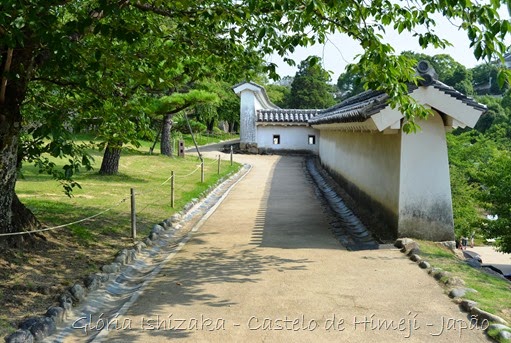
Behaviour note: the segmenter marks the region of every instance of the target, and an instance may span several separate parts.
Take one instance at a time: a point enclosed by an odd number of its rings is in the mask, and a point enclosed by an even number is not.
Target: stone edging
[[[464,287],[466,283],[461,278],[453,276],[447,271],[437,268],[432,267],[429,262],[423,260],[420,256],[420,248],[418,243],[409,238],[400,238],[395,241],[394,246],[402,250],[399,250],[408,256],[410,260],[417,263],[419,267],[428,271],[428,274],[435,278],[441,284],[445,286],[449,289],[449,296],[453,301],[459,305],[461,310],[469,314],[471,319],[477,322],[478,325],[484,326],[486,334],[497,342],[511,342],[511,328],[507,322],[502,318],[485,311],[477,307],[477,302],[462,298],[468,293],[478,291],[473,289]],[[454,242],[443,242],[441,243],[452,249]]]
[[[57,325],[62,323],[71,315],[74,304],[83,303],[87,296],[87,293],[97,290],[107,282],[115,279],[118,272],[121,271],[122,267],[133,263],[142,250],[153,244],[164,231],[180,229],[188,214],[196,204],[205,198],[223,183],[229,180],[240,178],[247,170],[247,165],[244,165],[239,171],[232,175],[232,173],[221,178],[213,185],[201,193],[198,198],[194,198],[183,207],[183,210],[175,214],[169,218],[153,226],[148,236],[142,241],[135,242],[131,248],[126,248],[120,251],[115,257],[113,263],[101,266],[101,272],[91,274],[84,278],[82,282],[78,281],[58,297],[58,305],[49,307],[44,315],[27,318],[18,325],[18,330],[4,338],[6,343],[29,343],[41,341],[47,337],[53,335],[57,330]]]

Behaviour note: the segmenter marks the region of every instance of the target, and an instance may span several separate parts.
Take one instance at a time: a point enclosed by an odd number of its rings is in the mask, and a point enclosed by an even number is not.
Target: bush
[[[213,129],[213,130],[212,134],[215,135],[222,135],[224,133],[220,128],[215,126]]]
[[[173,132],[174,131],[180,132],[184,134],[190,134],[189,129],[185,119],[183,117],[179,117],[174,120],[174,124],[172,128]],[[193,133],[204,133],[207,129],[206,125],[194,120],[189,120],[191,129],[192,129]]]

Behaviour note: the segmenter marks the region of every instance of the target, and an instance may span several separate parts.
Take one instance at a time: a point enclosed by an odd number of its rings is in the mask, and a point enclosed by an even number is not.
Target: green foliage
[[[477,193],[476,186],[468,181],[464,172],[458,168],[451,167],[450,172],[453,203],[453,214],[455,226],[455,233],[457,237],[465,236],[466,237],[470,237],[472,233],[478,229],[481,221],[481,215],[478,210],[479,205],[476,199]]]
[[[506,110],[506,114],[508,115],[511,114],[511,90],[509,89],[503,94],[501,102],[502,107]]]
[[[229,132],[236,132],[239,127],[240,117],[239,113],[240,107],[240,99],[233,92],[228,98],[224,99],[222,107],[219,110],[219,119],[227,122],[229,126]]]
[[[483,133],[490,129],[494,123],[502,122],[504,116],[506,116],[506,111],[502,104],[502,100],[493,96],[487,96],[483,96],[477,97],[478,101],[486,105],[488,109],[479,120],[476,125],[475,129]],[[508,109],[511,110],[511,108]]]
[[[414,131],[418,128],[414,121],[414,117],[427,117],[430,113],[427,109],[414,103],[408,95],[407,83],[417,82],[413,62],[406,57],[396,56],[393,47],[384,42],[383,33],[390,27],[400,32],[411,32],[423,48],[432,47],[443,48],[450,43],[439,32],[435,31],[436,22],[432,13],[438,12],[448,19],[462,22],[461,28],[466,31],[476,58],[490,60],[502,57],[506,52],[506,46],[503,39],[508,33],[511,26],[508,20],[500,18],[497,12],[501,4],[497,1],[486,4],[454,1],[432,2],[422,4],[394,3],[390,1],[373,1],[369,2],[357,1],[317,1],[309,0],[298,3],[290,0],[278,1],[266,1],[250,0],[249,7],[253,13],[252,20],[253,30],[246,30],[248,37],[255,38],[256,46],[262,46],[265,53],[276,51],[283,57],[297,46],[304,46],[314,43],[325,43],[332,32],[341,32],[356,40],[365,51],[358,57],[352,72],[364,76],[363,85],[367,88],[384,91],[391,96],[390,105],[404,112],[408,122],[404,125],[407,131]],[[265,13],[264,17],[257,17],[258,10]]]
[[[176,113],[194,105],[215,104],[219,103],[219,97],[215,94],[207,91],[195,89],[185,93],[174,93],[169,96],[164,96],[160,98],[155,100],[154,107],[154,112],[157,114]]]
[[[418,241],[421,251],[421,257],[431,263],[432,267],[439,268],[449,272],[465,281],[467,287],[477,290],[477,292],[467,293],[467,297],[471,300],[476,301],[483,310],[493,313],[507,320],[511,320],[511,316],[508,310],[509,286],[509,282],[498,277],[482,272],[475,268],[471,267],[452,252],[445,247],[433,242],[423,241]]]
[[[291,91],[290,87],[274,84],[269,84],[264,86],[267,94],[270,100],[276,105],[282,108],[289,108],[290,96]]]
[[[328,83],[330,80],[330,74],[322,68],[320,64],[320,59],[316,56],[309,56],[306,60],[302,61],[291,85],[291,89],[289,97],[289,107],[291,108],[304,109],[327,108],[335,104],[334,96],[330,93],[331,88]]]
[[[80,2],[50,2],[40,7],[30,3],[9,2],[1,4],[0,27],[0,66],[6,61],[5,48],[15,47],[15,54],[21,51],[36,63],[29,65],[16,65],[25,62],[15,55],[13,59],[14,70],[26,80],[28,93],[13,96],[22,100],[29,99],[20,107],[26,123],[45,126],[51,122],[52,130],[64,130],[71,126],[77,129],[93,130],[102,141],[102,145],[121,146],[127,144],[137,146],[140,139],[152,139],[155,135],[150,126],[152,114],[155,110],[153,98],[160,98],[158,111],[177,110],[203,102],[218,103],[213,94],[201,89],[189,90],[190,86],[205,78],[223,78],[232,84],[241,77],[251,75],[260,69],[261,59],[253,50],[241,46],[241,41],[225,36],[226,23],[220,13],[206,13],[201,10],[184,14],[181,3],[150,4],[107,3],[102,1],[89,0]],[[64,175],[71,176],[70,171],[77,170],[82,157],[74,154],[79,152],[74,148]],[[40,130],[30,133],[33,140],[52,139],[57,135],[40,135]],[[43,161],[38,164],[59,178],[59,173],[50,171],[53,165]],[[200,28],[188,24],[196,20],[202,24]],[[22,154],[34,155],[35,148]],[[53,146],[60,144],[61,140],[54,139]]]
[[[363,81],[362,77],[359,72],[353,71],[352,67],[348,66],[345,72],[340,75],[337,81],[337,86],[341,93],[341,97],[344,99],[358,94],[364,91]]]
[[[174,118],[174,124],[172,128],[172,130],[176,132],[180,132],[182,134],[190,134],[189,130],[188,125],[184,117],[184,115],[179,115]],[[202,133],[206,132],[207,128],[208,127],[204,124],[198,121],[194,120],[189,120],[190,126],[194,134],[195,133]]]
[[[493,215],[498,215],[498,220],[486,220],[485,232],[489,236],[497,238],[497,244],[502,251],[511,252],[511,164],[511,151],[506,150],[497,152],[493,158],[488,163],[484,171],[480,174],[482,187],[481,197],[484,202],[486,209]]]
[[[499,68],[498,64],[492,63],[485,63],[476,66],[472,70],[473,78],[473,82],[476,88],[480,94],[488,94],[497,95],[502,94],[505,90],[509,88],[506,84],[503,88],[500,87],[498,82]]]
[[[91,170],[94,159],[88,152],[91,144],[83,143],[76,143],[72,134],[69,129],[72,124],[67,105],[74,100],[67,94],[50,87],[52,93],[51,97],[40,103],[38,101],[40,87],[35,87],[29,91],[23,111],[24,117],[27,122],[25,129],[20,136],[20,143],[18,157],[18,170],[21,174],[23,163],[30,163],[35,165],[40,173],[44,173],[50,175],[61,184],[66,195],[70,196],[74,188],[80,188],[79,184],[74,179],[74,175],[82,169]],[[55,158],[65,162],[60,166],[53,162]]]
[[[432,63],[435,69],[439,75],[440,80],[451,86],[462,93],[470,95],[474,93],[472,85],[472,75],[471,71],[466,69],[463,65],[456,61],[450,56],[446,54],[440,54],[432,57]]]
[[[198,104],[194,106],[194,110],[195,118],[201,123],[205,124],[206,128],[209,132],[212,132],[216,124],[218,119],[217,106],[210,104]]]
[[[486,238],[497,238],[497,245],[502,251],[511,252],[511,191],[511,180],[510,176],[511,164],[511,122],[509,118],[509,108],[501,105],[507,101],[506,96],[500,98],[489,96],[477,98],[488,106],[488,113],[482,117],[474,130],[448,135],[451,182],[456,235],[466,235],[475,229],[480,231]],[[498,220],[486,220],[488,214],[498,216]]]
[[[458,135],[447,134],[447,138],[449,150],[451,185],[453,204],[453,212],[456,236],[470,236],[472,232],[479,228],[482,221],[482,206],[479,200],[479,175],[480,171],[488,160],[494,147],[491,142],[484,139],[476,130]]]
[[[357,1],[331,2],[309,0],[299,3],[293,1],[253,0],[234,2],[223,0],[211,0],[185,5],[181,2],[160,1],[155,3],[135,2],[113,3],[93,0],[69,3],[51,2],[41,6],[9,0],[3,3],[0,25],[5,31],[1,42],[3,46],[28,46],[30,42],[45,47],[41,59],[46,67],[54,72],[46,75],[74,75],[66,80],[66,85],[75,84],[106,95],[94,84],[92,76],[110,85],[110,77],[117,71],[130,74],[124,83],[114,82],[125,90],[138,85],[159,89],[171,88],[176,89],[207,74],[221,74],[224,78],[256,72],[260,55],[276,52],[283,56],[297,47],[327,41],[327,35],[333,32],[345,33],[359,42],[365,52],[359,56],[360,74],[366,77],[364,84],[397,95],[393,105],[404,109],[409,120],[415,115],[428,115],[422,108],[414,106],[400,106],[409,102],[403,87],[397,87],[396,83],[408,82],[414,79],[413,71],[408,70],[409,63],[395,57],[393,48],[384,42],[381,34],[389,26],[400,32],[412,32],[422,47],[444,47],[449,44],[434,28],[436,23],[431,14],[437,12],[450,19],[459,20],[471,43],[476,57],[490,60],[502,57],[506,50],[504,38],[511,30],[511,24],[498,16],[499,1],[484,4],[450,1],[438,3],[434,2],[422,6],[394,4],[388,1],[366,2]],[[267,68],[274,77],[275,64],[268,63]],[[84,79],[73,70],[86,74]],[[419,27],[426,27],[425,33],[420,33]],[[459,85],[468,91],[469,84]]]

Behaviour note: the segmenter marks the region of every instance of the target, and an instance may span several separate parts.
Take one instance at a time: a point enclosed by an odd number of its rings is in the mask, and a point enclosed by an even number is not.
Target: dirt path
[[[165,265],[163,269],[123,317],[118,317],[119,330],[110,330],[104,341],[113,342],[164,342],[171,340],[198,342],[367,342],[373,340],[381,342],[488,342],[481,330],[463,330],[461,321],[467,319],[448,298],[432,278],[396,250],[346,251],[328,230],[328,221],[310,184],[305,177],[301,157],[251,156],[236,155],[236,160],[244,159],[253,165],[253,169],[236,187],[181,251]]]
[[[508,254],[497,251],[494,246],[476,246],[473,248],[467,247],[467,251],[472,251],[478,253],[482,258],[484,264],[500,264],[511,265],[511,254]]]

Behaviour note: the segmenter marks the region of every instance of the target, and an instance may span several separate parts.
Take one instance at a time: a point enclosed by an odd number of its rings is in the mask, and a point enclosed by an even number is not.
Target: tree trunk
[[[114,175],[118,173],[119,164],[121,152],[121,146],[123,145],[115,144],[109,142],[105,150],[99,174],[104,175]]]
[[[155,147],[157,143],[159,140],[161,132],[161,129],[157,134],[153,143],[153,144],[150,148],[149,154],[150,153],[152,156]]]
[[[17,200],[14,204],[15,209],[19,200],[16,199],[15,190],[17,171],[18,151],[19,137],[21,129],[22,118],[20,108],[26,95],[26,91],[32,68],[32,48],[6,49],[4,51],[5,46],[0,46],[0,72],[7,74],[19,76],[10,78],[9,79],[5,76],[1,78],[0,87],[0,233],[7,233],[19,231],[22,228],[17,225],[22,225],[23,221],[21,218],[13,218],[19,214],[13,212],[13,201]],[[27,46],[33,45],[27,42]]]
[[[11,207],[12,211],[12,226],[16,232],[26,231],[30,231],[40,229],[42,226],[38,219],[35,216],[30,209],[29,209],[21,202],[16,194],[14,195]],[[19,247],[25,242],[36,242],[32,239],[36,236],[45,240],[47,239],[40,233],[34,234],[28,234],[13,236],[10,240],[9,246],[15,246]]]
[[[172,156],[172,152],[171,135],[171,130],[173,122],[172,121],[172,114],[166,114],[164,118],[162,126],[161,140],[160,151],[161,149],[161,154],[168,156]]]
[[[12,209],[13,199],[15,196],[14,190],[16,181],[17,165],[17,152],[19,133],[6,126],[6,115],[1,115],[0,120],[3,122],[0,122],[0,232],[4,233],[15,232],[16,231],[12,224]]]
[[[213,133],[215,125],[215,119],[212,119],[207,122],[207,131],[211,133]]]

